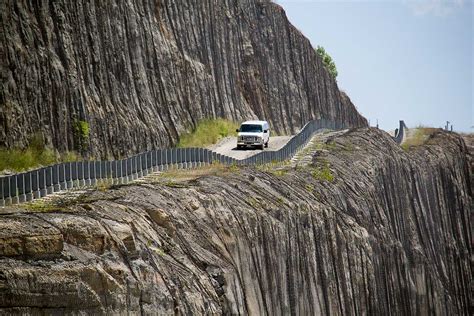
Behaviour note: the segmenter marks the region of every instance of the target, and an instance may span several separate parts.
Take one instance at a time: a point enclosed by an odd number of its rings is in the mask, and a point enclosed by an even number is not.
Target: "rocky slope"
[[[0,71],[2,82],[0,93],[0,146],[25,146],[32,134],[40,132],[46,136],[48,143],[61,150],[78,150],[102,157],[117,157],[157,147],[165,147],[176,143],[179,134],[191,129],[201,118],[222,117],[238,121],[257,117],[269,120],[279,133],[292,133],[312,118],[332,118],[353,126],[366,126],[367,122],[356,110],[347,96],[340,93],[336,83],[325,70],[309,41],[289,23],[282,8],[266,0],[213,1],[181,0],[69,1],[0,1],[1,24]]]
[[[64,205],[22,206],[6,209],[0,217],[0,313],[30,312],[71,313],[216,314],[288,315],[335,314],[376,315],[395,314],[440,315],[467,314],[472,302],[472,222],[470,174],[465,143],[455,134],[438,131],[430,138],[426,145],[405,153],[385,132],[365,128],[327,136],[324,143],[313,144],[306,150],[314,159],[309,165],[287,166],[281,170],[237,169],[175,172],[170,179],[160,176],[139,184],[90,193]]]

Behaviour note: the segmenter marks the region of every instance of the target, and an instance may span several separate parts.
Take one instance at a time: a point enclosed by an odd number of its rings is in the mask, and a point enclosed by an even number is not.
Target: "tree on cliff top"
[[[323,47],[318,45],[317,49],[316,50],[317,54],[322,58],[323,62],[324,65],[327,71],[331,74],[335,80],[338,74],[336,66],[333,60],[329,54],[327,53]]]

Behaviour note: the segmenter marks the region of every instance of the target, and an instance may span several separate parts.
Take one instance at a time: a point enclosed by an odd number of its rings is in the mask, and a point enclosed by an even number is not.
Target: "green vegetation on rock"
[[[35,168],[37,167],[50,165],[59,162],[78,161],[78,156],[73,152],[68,152],[61,154],[56,153],[45,145],[45,140],[41,134],[34,134],[30,139],[28,147],[24,149],[14,148],[10,149],[0,148],[0,172],[4,170],[9,170],[19,172]]]
[[[405,141],[402,143],[401,147],[406,151],[414,147],[420,146],[426,143],[426,142],[431,134],[436,130],[435,128],[425,127],[421,126],[417,127],[413,134],[407,136]]]
[[[314,179],[331,182],[335,181],[334,180],[334,176],[332,172],[329,167],[329,163],[325,161],[320,164],[321,165],[316,166],[312,172],[312,175]]]
[[[207,119],[199,122],[196,128],[190,133],[185,134],[181,136],[177,147],[205,147],[217,143],[219,140],[228,136],[235,136],[236,134],[235,130],[239,127],[237,123],[223,119]]]
[[[316,50],[317,54],[322,58],[323,62],[324,65],[326,69],[331,75],[335,80],[337,78],[338,72],[335,63],[332,58],[325,50],[322,46],[318,46]]]
[[[76,120],[74,123],[74,130],[77,143],[77,149],[81,151],[85,151],[88,148],[89,134],[90,131],[88,122],[80,120]]]

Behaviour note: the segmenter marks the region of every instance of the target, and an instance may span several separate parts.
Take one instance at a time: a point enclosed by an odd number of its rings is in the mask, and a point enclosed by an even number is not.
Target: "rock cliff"
[[[26,146],[31,135],[38,132],[44,134],[49,144],[60,150],[78,150],[99,157],[116,157],[175,144],[180,134],[192,129],[201,118],[223,117],[237,121],[257,117],[269,120],[277,132],[293,133],[310,119],[322,117],[340,120],[350,126],[366,126],[367,122],[357,111],[347,96],[341,94],[308,40],[292,26],[279,6],[266,0],[213,1],[189,0],[64,1],[0,1],[1,26],[0,71],[2,82],[0,94],[0,146]]]
[[[8,209],[0,216],[0,313],[38,312],[69,313],[217,314],[286,315],[337,314],[375,315],[396,314],[439,315],[468,314],[472,302],[472,208],[471,174],[465,144],[456,134],[440,131],[431,136],[426,145],[406,152],[396,145],[389,135],[376,129],[363,128],[342,133],[328,134],[323,142],[313,144],[304,153],[313,157],[307,165],[286,166],[279,170],[229,168],[212,174],[214,170],[176,172],[169,180],[164,176],[152,177],[141,183],[98,191],[65,202],[43,205],[42,209],[24,205]]]

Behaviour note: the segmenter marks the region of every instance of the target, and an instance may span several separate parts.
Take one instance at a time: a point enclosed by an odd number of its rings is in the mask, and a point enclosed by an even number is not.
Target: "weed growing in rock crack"
[[[329,163],[327,161],[323,161],[321,160],[319,165],[316,166],[311,169],[313,169],[311,173],[314,179],[324,181],[333,182],[334,180],[334,176],[331,171],[329,167]]]
[[[256,199],[253,197],[248,197],[246,200],[246,202],[250,205],[255,208],[256,207],[258,203]]]
[[[63,211],[65,207],[69,206],[65,203],[66,204],[61,205],[61,203],[55,203],[47,202],[43,200],[38,200],[30,203],[26,203],[22,205],[22,207],[30,211],[37,212],[56,212]]]
[[[188,184],[177,182],[172,181],[172,180],[167,181],[169,182],[164,183],[164,185],[172,188],[188,188],[189,186]]]
[[[217,162],[210,165],[205,166],[194,169],[175,169],[164,171],[146,178],[147,179],[142,180],[153,184],[164,184],[172,187],[175,183],[195,180],[201,177],[206,176],[222,176],[226,175],[240,172],[240,167],[235,164],[228,166]]]
[[[107,191],[107,190],[111,189],[112,185],[109,181],[105,180],[98,180],[96,184],[97,190],[103,192]]]
[[[149,248],[159,255],[163,257],[164,255],[165,257],[166,252],[165,254],[164,250],[158,247],[156,247],[150,246]]]
[[[90,131],[88,122],[81,120],[75,120],[74,123],[74,132],[78,150],[83,151],[87,150],[88,146],[89,138],[89,133]]]
[[[314,190],[314,185],[308,184],[306,184],[305,187],[306,191],[309,191],[307,192],[312,193]]]
[[[288,173],[289,169],[288,169],[284,167],[292,163],[288,160],[283,162],[279,164],[275,163],[270,163],[258,165],[256,167],[257,170],[275,175],[275,176],[279,177],[283,176]]]
[[[284,199],[282,197],[278,197],[277,200],[277,202],[279,205],[283,205],[284,203]]]

